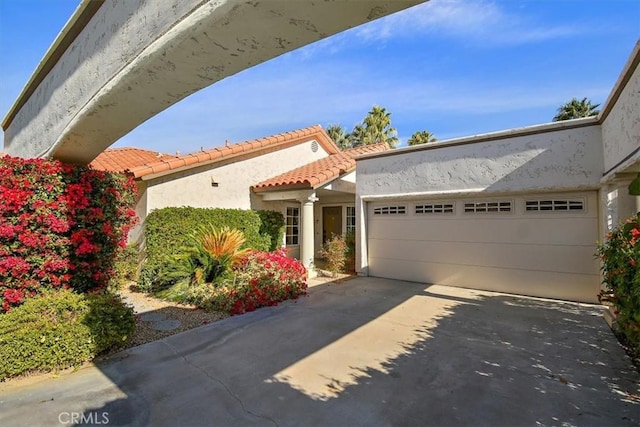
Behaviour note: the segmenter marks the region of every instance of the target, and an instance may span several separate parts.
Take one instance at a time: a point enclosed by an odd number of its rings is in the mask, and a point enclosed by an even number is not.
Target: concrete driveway
[[[307,298],[222,321],[123,352],[97,366],[28,386],[0,385],[0,426],[79,424],[177,426],[296,426],[303,425],[342,426],[471,425],[475,426],[560,425],[640,425],[640,378],[603,320],[598,307],[373,278],[359,278],[344,283],[314,287]]]

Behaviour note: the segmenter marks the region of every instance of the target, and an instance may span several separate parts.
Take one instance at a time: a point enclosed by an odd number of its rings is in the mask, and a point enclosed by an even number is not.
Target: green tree
[[[435,142],[437,141],[437,139],[434,134],[433,134],[428,131],[418,131],[411,136],[407,142],[409,146],[413,146],[418,145]]]
[[[394,148],[398,142],[397,134],[397,130],[391,126],[391,113],[387,112],[385,108],[374,105],[362,122],[356,125],[350,133],[346,133],[345,129],[340,125],[330,125],[326,130],[327,134],[331,137],[338,147],[343,150],[360,146],[374,144],[382,142],[386,143],[388,147]]]
[[[367,135],[366,137],[366,132],[362,124],[358,124],[354,126],[354,127],[351,133],[348,134],[349,147],[356,147],[366,145]]]
[[[338,124],[339,125],[330,125],[326,130],[326,132],[329,136],[340,149],[344,150],[351,147],[351,144],[349,139],[349,135],[346,131],[342,126]]]
[[[561,121],[574,119],[584,117],[595,116],[600,112],[596,108],[601,104],[593,104],[586,97],[580,100],[574,97],[568,102],[562,105],[558,108],[557,112],[552,121]]]
[[[382,107],[374,105],[361,124],[355,126],[350,135],[352,146],[357,146],[374,144],[382,142],[386,143],[389,148],[394,148],[398,142],[397,134],[397,130],[391,126],[391,113]]]

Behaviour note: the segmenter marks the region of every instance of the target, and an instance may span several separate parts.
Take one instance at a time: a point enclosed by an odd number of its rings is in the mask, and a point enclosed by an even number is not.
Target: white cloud
[[[317,54],[328,55],[336,54],[346,48],[354,46],[355,41],[367,45],[386,42],[390,40],[428,35],[432,37],[462,39],[467,44],[487,46],[511,46],[579,35],[587,31],[574,25],[557,25],[549,24],[534,16],[529,16],[521,12],[507,11],[504,6],[492,1],[482,0],[431,0],[424,3],[382,18],[305,47],[294,53],[298,58],[307,59]]]

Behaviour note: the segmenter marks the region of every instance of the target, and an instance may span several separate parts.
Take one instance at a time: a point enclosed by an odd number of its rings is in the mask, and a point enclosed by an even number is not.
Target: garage
[[[366,203],[366,234],[368,274],[372,276],[569,300],[589,302],[596,302],[600,287],[599,264],[594,257],[595,244],[598,239],[598,200],[596,191],[565,193],[547,193],[526,195],[485,197],[458,197],[435,199],[388,199]]]

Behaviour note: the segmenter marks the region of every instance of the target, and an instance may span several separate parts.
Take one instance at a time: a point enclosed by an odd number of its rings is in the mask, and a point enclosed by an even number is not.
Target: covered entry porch
[[[386,150],[386,144],[373,144],[342,151],[262,182],[252,187],[253,193],[262,208],[283,212],[286,220],[286,231],[283,243],[290,255],[301,260],[308,270],[314,267],[314,258],[318,256],[323,244],[334,235],[340,235],[350,231],[355,231],[356,223],[355,201],[356,185],[355,157],[364,154],[378,152]]]

